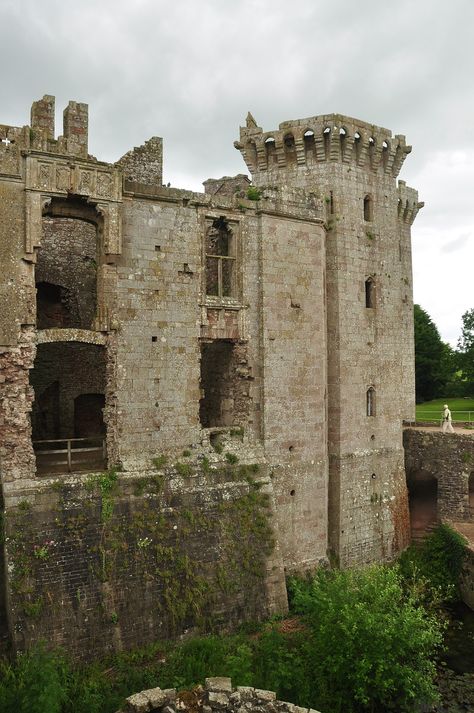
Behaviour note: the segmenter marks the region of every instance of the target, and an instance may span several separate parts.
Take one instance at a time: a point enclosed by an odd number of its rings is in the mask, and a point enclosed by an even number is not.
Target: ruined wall
[[[274,485],[277,499],[279,528],[286,567],[289,571],[314,567],[327,555],[327,505],[326,350],[324,275],[325,271],[324,230],[318,221],[306,221],[272,215],[263,208],[259,226],[262,242],[261,270],[263,370],[264,391],[263,420],[265,454],[269,462],[274,464]]]
[[[439,520],[465,521],[470,519],[469,493],[469,477],[474,474],[474,440],[471,436],[422,431],[407,428],[404,432],[405,466],[407,477],[408,489],[418,481],[428,477],[434,477],[437,482],[437,511]]]
[[[286,593],[271,524],[272,502],[268,479],[255,475],[256,468],[200,468],[195,465],[173,469],[157,463],[157,468],[137,476],[107,474],[44,481],[41,486],[17,494],[15,505],[12,500],[6,514],[6,547],[10,627],[15,649],[22,651],[40,638],[66,648],[73,656],[86,657],[139,646],[189,630],[225,629],[246,620],[255,620],[286,608]]]
[[[189,711],[193,710],[222,711],[229,713],[242,713],[243,711],[263,713],[286,713],[291,710],[300,713],[319,713],[314,709],[308,709],[296,706],[293,704],[275,700],[277,695],[273,692],[245,686],[233,686],[231,679],[223,677],[206,678],[204,688],[178,692],[174,689],[163,690],[159,688],[148,689],[127,698],[125,706],[120,713],[159,713],[163,712],[174,713],[178,710]]]
[[[97,263],[98,259],[96,226],[85,221],[66,218],[50,218],[44,217],[43,222],[42,244],[38,254],[35,272],[35,283],[47,283],[63,287],[65,293],[62,325],[55,324],[54,304],[49,307],[49,316],[46,303],[44,311],[49,319],[44,324],[38,323],[38,329],[55,326],[74,327],[90,330],[96,315],[97,291]]]

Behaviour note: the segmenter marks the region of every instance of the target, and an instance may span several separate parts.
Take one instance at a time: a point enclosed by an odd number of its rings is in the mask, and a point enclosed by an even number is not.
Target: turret
[[[299,120],[282,122],[276,131],[265,132],[257,124],[250,112],[246,121],[246,126],[240,128],[240,140],[234,143],[235,147],[240,150],[255,183],[263,183],[265,175],[274,175],[289,169],[310,169],[313,165],[328,162],[340,162],[346,164],[354,164],[374,173],[383,173],[394,177],[398,175],[406,155],[411,151],[403,135],[392,135],[390,130],[372,125],[356,119],[335,114],[324,115]]]

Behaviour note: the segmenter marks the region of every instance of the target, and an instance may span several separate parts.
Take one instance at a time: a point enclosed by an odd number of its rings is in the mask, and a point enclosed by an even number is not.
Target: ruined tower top
[[[7,174],[18,171],[18,163],[21,151],[31,150],[71,156],[84,159],[92,158],[88,155],[88,104],[70,101],[63,114],[63,135],[55,139],[55,97],[47,94],[41,99],[34,102],[31,107],[30,126],[17,127],[4,125],[0,125],[0,163]]]
[[[324,162],[340,162],[346,164],[353,164],[374,173],[383,173],[396,179],[406,156],[411,150],[403,135],[393,135],[390,130],[372,125],[357,119],[336,114],[330,114],[292,121],[286,121],[280,124],[278,130],[264,132],[249,111],[245,127],[240,127],[240,140],[235,142],[235,147],[240,150],[249,170],[254,178],[261,182],[266,174],[275,178],[279,174],[293,168],[308,168]]]

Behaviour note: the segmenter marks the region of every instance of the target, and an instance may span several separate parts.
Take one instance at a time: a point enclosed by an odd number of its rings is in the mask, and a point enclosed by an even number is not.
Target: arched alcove
[[[37,289],[37,329],[71,328],[92,329],[97,310],[97,268],[99,261],[102,218],[94,206],[79,197],[68,198],[54,198],[46,204],[43,212],[41,246],[38,250],[35,272],[35,281]]]

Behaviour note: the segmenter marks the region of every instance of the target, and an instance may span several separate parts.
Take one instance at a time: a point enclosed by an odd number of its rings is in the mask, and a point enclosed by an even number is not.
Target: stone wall
[[[439,431],[435,432],[421,431],[407,428],[404,432],[405,464],[408,487],[423,479],[434,478],[437,482],[437,511],[439,520],[463,521],[470,520],[469,491],[469,477],[474,474],[474,438],[468,435],[455,434],[444,434]]]
[[[15,650],[24,650],[40,639],[65,648],[73,656],[87,658],[176,636],[186,631],[224,630],[247,620],[257,620],[286,609],[286,593],[280,558],[272,527],[272,490],[268,479],[256,473],[257,467],[199,465],[188,460],[168,467],[157,461],[155,469],[139,475],[108,473],[91,476],[63,476],[61,481],[45,478],[39,486],[11,494],[5,524],[5,551],[8,564],[7,592],[10,630]]]
[[[133,695],[128,698],[124,707],[119,713],[175,713],[177,711],[202,711],[208,713],[215,711],[225,711],[229,713],[319,713],[315,710],[303,708],[290,703],[277,701],[275,692],[240,686],[232,686],[231,678],[208,678],[205,682],[205,688],[199,687],[190,691],[182,691],[178,693],[175,689],[167,689],[163,690],[159,688],[149,689]]]
[[[58,326],[87,329],[91,329],[96,316],[97,298],[97,245],[96,226],[85,221],[66,218],[43,218],[43,228],[42,245],[38,255],[35,272],[35,283],[46,283],[63,288],[65,295],[60,305],[46,303],[38,318],[38,329]],[[57,315],[58,307],[62,307],[62,314]],[[44,313],[43,325],[40,321]]]

